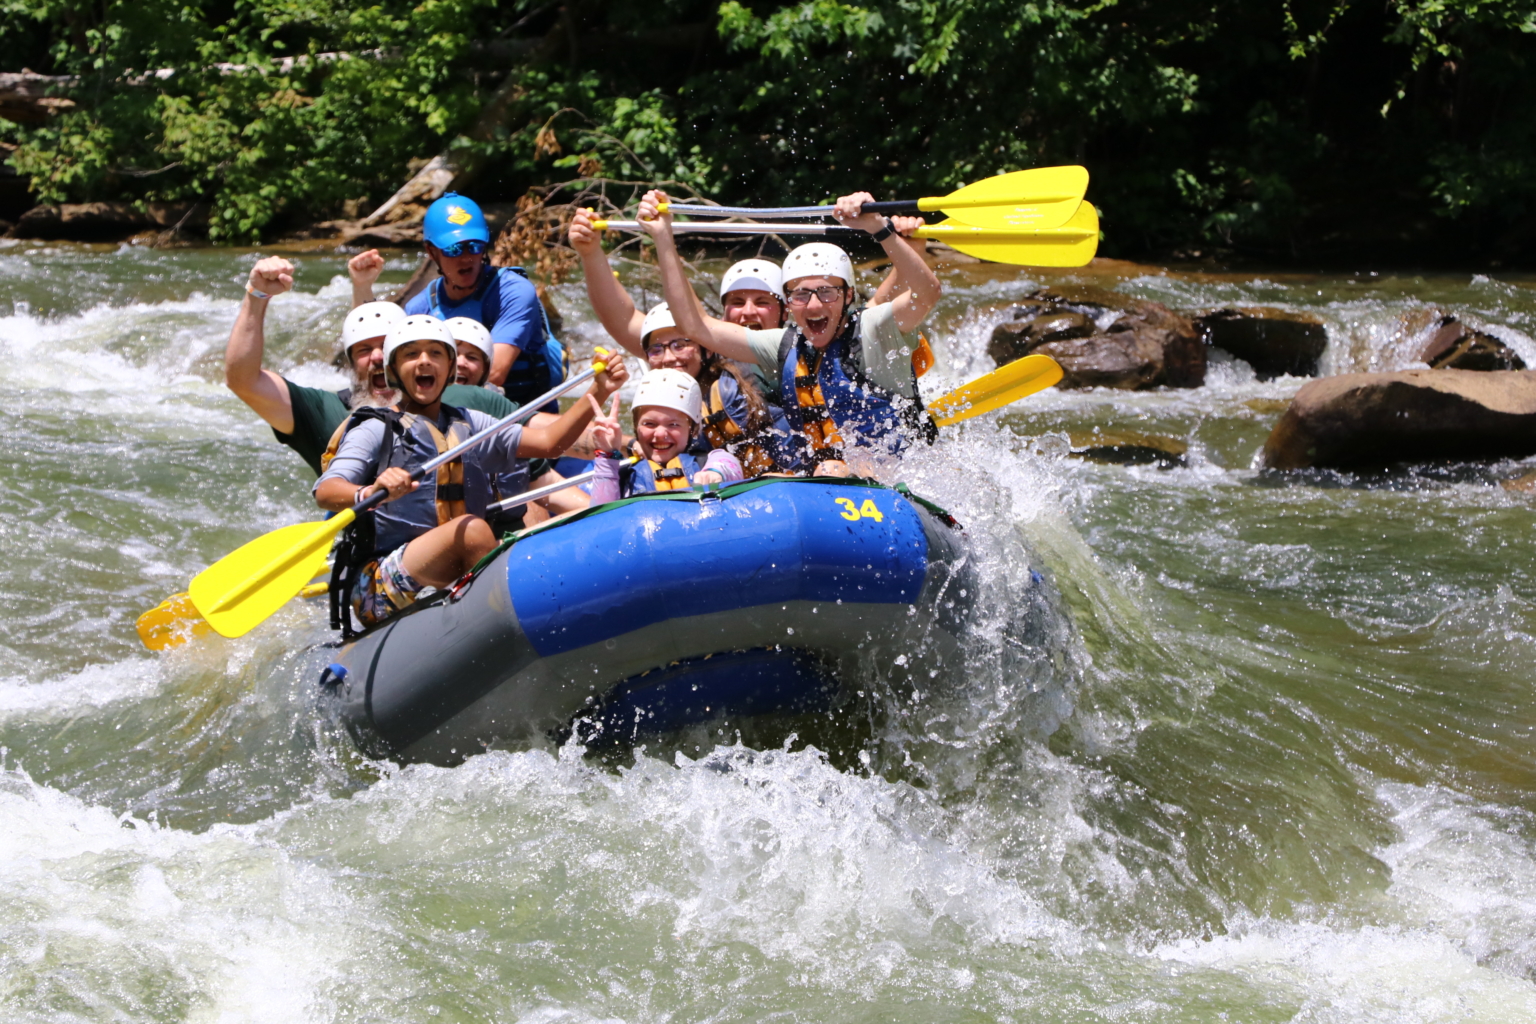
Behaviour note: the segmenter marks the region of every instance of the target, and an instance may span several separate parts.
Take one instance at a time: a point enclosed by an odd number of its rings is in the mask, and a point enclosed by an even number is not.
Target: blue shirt
[[[516,346],[520,352],[503,385],[504,393],[515,402],[525,404],[564,380],[564,351],[548,330],[543,308],[533,284],[516,269],[486,267],[475,293],[457,302],[449,298],[442,278],[438,278],[404,304],[407,315],[428,314],[444,320],[462,316],[477,320],[489,329],[493,344]]]

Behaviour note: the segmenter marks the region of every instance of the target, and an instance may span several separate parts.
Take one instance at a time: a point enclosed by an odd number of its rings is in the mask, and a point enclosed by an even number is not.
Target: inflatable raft
[[[963,531],[945,512],[907,492],[857,480],[775,479],[744,482],[712,493],[670,492],[619,501],[516,535],[484,561],[468,581],[345,643],[321,676],[345,724],[367,753],[404,760],[451,764],[491,746],[520,746],[563,739],[574,729],[585,740],[629,740],[711,719],[812,710],[830,704],[843,680],[931,667],[958,657],[971,587]]]

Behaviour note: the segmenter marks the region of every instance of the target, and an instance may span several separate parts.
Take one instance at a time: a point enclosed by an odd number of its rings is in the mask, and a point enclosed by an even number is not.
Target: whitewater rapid
[[[1253,469],[1253,455],[1299,379],[1258,382],[1244,363],[1217,358],[1208,387],[1187,392],[1042,394],[1012,413],[971,422],[907,467],[906,480],[967,524],[983,591],[971,664],[913,694],[871,680],[854,718],[734,731],[705,726],[602,762],[571,746],[486,752],[453,769],[368,762],[328,717],[314,687],[328,634],[321,608],[296,602],[240,641],[209,637],[160,656],[138,646],[132,619],[245,539],[313,514],[304,465],[222,387],[222,350],[251,253],[11,245],[0,249],[0,381],[8,394],[0,474],[0,1018],[21,1021],[1393,1021],[1536,1021],[1536,686],[1536,548],[1527,501],[1495,483],[1530,467],[1514,463],[1356,478],[1327,473],[1280,479]],[[1314,312],[1329,326],[1326,372],[1406,366],[1398,317],[1432,303],[1498,334],[1536,366],[1530,331],[1536,296],[1525,283],[1463,277],[1166,276],[1135,270],[1091,281],[1180,307],[1265,303]],[[329,358],[348,295],[339,255],[303,256],[297,292],[273,303],[268,364],[306,385],[344,384]],[[935,320],[938,389],[989,369],[985,337],[1008,301],[1051,279],[960,268]],[[1174,437],[1189,445],[1182,468],[1103,466],[1070,457],[1069,432],[1099,426]],[[578,353],[601,340],[577,283],[555,289]],[[1051,606],[1028,603],[1030,570],[1049,579]]]

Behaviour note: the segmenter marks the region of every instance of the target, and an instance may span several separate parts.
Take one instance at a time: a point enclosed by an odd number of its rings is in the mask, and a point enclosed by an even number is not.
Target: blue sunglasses
[[[458,242],[440,249],[443,255],[451,258],[466,255],[478,255],[483,253],[491,246],[488,241],[472,239]]]

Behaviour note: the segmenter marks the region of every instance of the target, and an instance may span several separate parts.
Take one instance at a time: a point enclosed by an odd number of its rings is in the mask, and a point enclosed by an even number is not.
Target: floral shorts
[[[406,545],[402,545],[379,559],[368,563],[361,570],[354,585],[351,602],[354,613],[363,625],[371,627],[412,603],[424,586],[404,570],[402,563]]]

